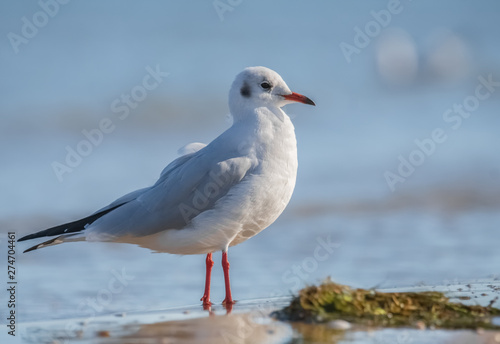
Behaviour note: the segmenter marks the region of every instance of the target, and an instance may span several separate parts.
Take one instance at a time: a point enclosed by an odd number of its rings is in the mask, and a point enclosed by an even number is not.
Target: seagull
[[[232,126],[208,144],[192,143],[181,149],[184,154],[165,167],[154,185],[127,194],[87,217],[28,235],[18,239],[22,241],[45,237],[55,237],[23,251],[28,252],[49,246],[76,241],[125,243],[134,244],[158,252],[184,255],[191,254],[206,254],[206,273],[203,306],[210,306],[210,286],[211,272],[213,265],[212,252],[222,251],[222,263],[225,285],[225,297],[223,304],[227,306],[234,303],[231,293],[229,274],[228,248],[243,242],[254,236],[273,223],[284,210],[291,198],[295,186],[298,165],[296,140],[293,123],[281,107],[294,102],[315,105],[313,101],[307,97],[291,91],[278,73],[265,67],[248,67],[236,76],[229,93],[229,107],[233,120]]]

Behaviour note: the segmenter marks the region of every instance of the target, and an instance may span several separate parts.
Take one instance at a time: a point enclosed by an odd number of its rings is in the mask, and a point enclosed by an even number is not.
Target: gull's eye
[[[264,90],[268,90],[272,87],[270,83],[266,81],[262,82],[260,85]]]

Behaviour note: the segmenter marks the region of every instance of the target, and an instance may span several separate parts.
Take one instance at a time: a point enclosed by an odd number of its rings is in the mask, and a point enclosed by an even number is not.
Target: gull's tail
[[[124,204],[124,202],[113,207],[106,209],[82,219],[57,226],[44,230],[22,237],[17,241],[23,241],[42,237],[55,236],[57,235],[57,237],[34,246],[24,251],[25,252],[29,252],[40,248],[59,244],[64,242],[81,241],[85,239],[79,232],[83,231],[89,225],[101,217]]]

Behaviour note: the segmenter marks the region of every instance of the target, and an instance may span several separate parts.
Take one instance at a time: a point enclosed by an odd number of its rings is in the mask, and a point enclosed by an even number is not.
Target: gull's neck
[[[281,108],[274,107],[264,106],[246,110],[246,112],[238,112],[239,116],[235,117],[233,125],[231,129],[232,135],[238,142],[238,146],[244,146],[255,152],[260,157],[262,153],[283,154],[280,150],[285,150],[289,151],[296,156],[296,143],[294,127],[290,119]]]
[[[240,122],[252,122],[256,120],[259,122],[267,122],[275,124],[280,126],[280,123],[284,123],[286,119],[290,120],[289,119],[285,112],[280,108],[276,106],[262,105],[264,106],[252,107],[241,107],[236,111],[232,111],[231,114],[232,114],[234,123]]]

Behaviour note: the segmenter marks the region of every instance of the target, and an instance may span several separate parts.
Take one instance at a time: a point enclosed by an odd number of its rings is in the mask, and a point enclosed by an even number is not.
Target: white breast
[[[257,163],[255,169],[218,201],[212,209],[204,211],[192,220],[190,225],[182,229],[176,230],[168,230],[148,237],[136,238],[135,243],[154,250],[178,254],[201,254],[226,249],[244,241],[255,235],[273,223],[283,211],[291,198],[295,185],[298,164],[296,142],[294,128],[288,116],[279,109],[278,117],[264,107],[253,120],[255,121],[244,125],[249,129],[246,134],[238,138],[240,143],[241,155]]]
[[[244,153],[258,160],[258,166],[254,172],[243,181],[232,188],[229,194],[220,201],[215,211],[195,219],[194,223],[202,231],[207,231],[206,224],[214,219],[213,235],[212,239],[219,245],[218,249],[223,249],[240,243],[254,236],[274,222],[286,207],[292,195],[295,186],[298,163],[296,141],[294,127],[288,116],[278,109],[281,116],[276,116],[264,108],[257,119],[258,123],[257,128],[246,141],[253,143],[241,146],[248,151]],[[225,220],[223,224],[216,220],[223,216]]]
[[[295,186],[298,165],[296,140],[293,125],[286,114],[281,121],[275,121],[262,127],[265,138],[260,143],[261,152],[259,173],[252,176],[252,183],[249,191],[252,196],[251,209],[241,220],[241,228],[230,244],[230,247],[242,242],[257,234],[274,222],[286,207],[290,200]]]

